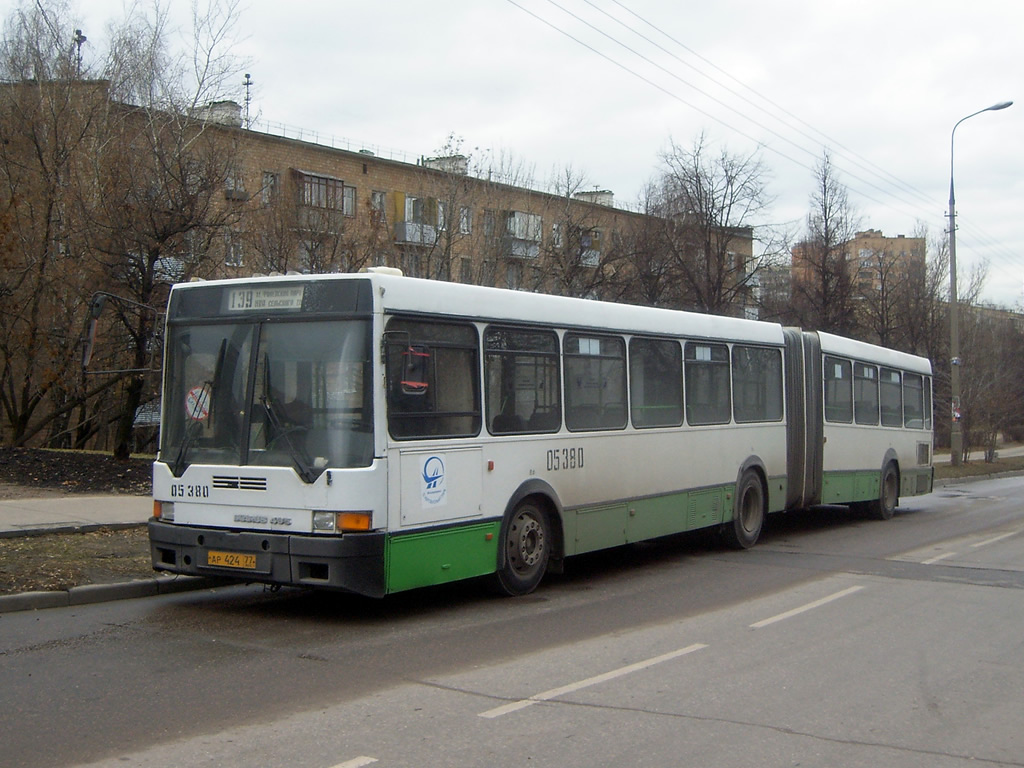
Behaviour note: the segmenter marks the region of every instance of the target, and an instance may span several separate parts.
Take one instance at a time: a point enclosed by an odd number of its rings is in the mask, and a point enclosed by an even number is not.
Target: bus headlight
[[[164,522],[174,522],[174,502],[163,502],[154,500],[153,505],[153,517]]]
[[[313,511],[313,533],[331,533],[351,531],[367,531],[371,529],[372,513],[368,511],[346,511],[342,512],[328,511]]]
[[[313,532],[323,532],[328,533],[335,532],[337,528],[336,513],[327,511],[313,511]]]

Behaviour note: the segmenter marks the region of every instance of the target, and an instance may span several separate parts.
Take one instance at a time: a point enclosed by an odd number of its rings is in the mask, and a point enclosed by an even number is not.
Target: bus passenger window
[[[783,412],[782,360],[780,350],[735,345],[732,351],[732,374],[735,422],[761,422],[782,421]]]
[[[429,349],[421,345],[410,345],[403,353],[404,358],[403,375],[400,384],[403,394],[425,395],[429,386],[428,377],[428,367],[430,359]]]
[[[899,427],[903,425],[902,390],[901,383],[901,375],[899,371],[882,367],[880,377],[880,389],[881,421],[883,426]]]
[[[725,424],[730,422],[731,412],[729,351],[725,344],[715,344],[687,342],[684,350],[685,366],[685,395],[687,422],[692,425]]]
[[[926,376],[923,380],[923,387],[924,409],[923,415],[924,419],[924,428],[929,430],[932,429],[932,417],[933,413],[932,404],[932,378]]]
[[[488,430],[494,435],[554,432],[561,427],[561,411],[557,337],[553,332],[519,328],[514,329],[491,326],[485,332],[485,395]]]
[[[679,342],[673,341],[633,338],[629,344],[630,368],[630,405],[633,427],[640,428],[680,426],[683,422],[682,352]]]
[[[627,420],[625,346],[622,338],[567,333],[564,342],[564,373],[566,385],[566,425],[569,430],[578,431],[625,428]]]
[[[395,318],[387,324],[386,351],[389,432],[397,439],[413,439],[427,437],[473,436],[479,433],[481,420],[476,329],[472,325],[408,320]]]
[[[923,381],[921,375],[906,373],[903,378],[904,416],[904,426],[921,430],[924,426],[924,402]]]
[[[848,423],[853,422],[853,403],[851,363],[847,360],[826,356],[823,363],[824,393],[824,411],[826,420],[831,422]]]
[[[866,425],[879,425],[879,394],[878,371],[876,366],[859,363],[854,363],[854,402],[855,420],[857,424]]]

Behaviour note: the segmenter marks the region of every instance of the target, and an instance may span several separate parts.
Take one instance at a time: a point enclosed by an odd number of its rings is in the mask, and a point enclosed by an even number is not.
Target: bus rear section
[[[930,493],[933,485],[932,379],[930,360],[830,334],[787,329],[787,377],[789,420],[789,491],[786,508],[804,508],[821,504],[849,505],[884,520],[892,516],[901,497]]]

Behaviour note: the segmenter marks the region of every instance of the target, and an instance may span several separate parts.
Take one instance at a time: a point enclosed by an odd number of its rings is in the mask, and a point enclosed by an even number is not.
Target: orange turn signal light
[[[337,515],[338,521],[338,528],[343,531],[368,531],[371,527],[371,514],[367,512],[342,512]]]

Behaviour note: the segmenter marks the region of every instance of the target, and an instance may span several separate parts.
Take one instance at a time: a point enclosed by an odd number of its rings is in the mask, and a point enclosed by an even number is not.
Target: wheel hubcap
[[[527,569],[537,564],[541,559],[544,549],[544,531],[539,521],[532,516],[523,514],[517,517],[513,522],[509,537],[509,552],[510,560],[517,569]]]

